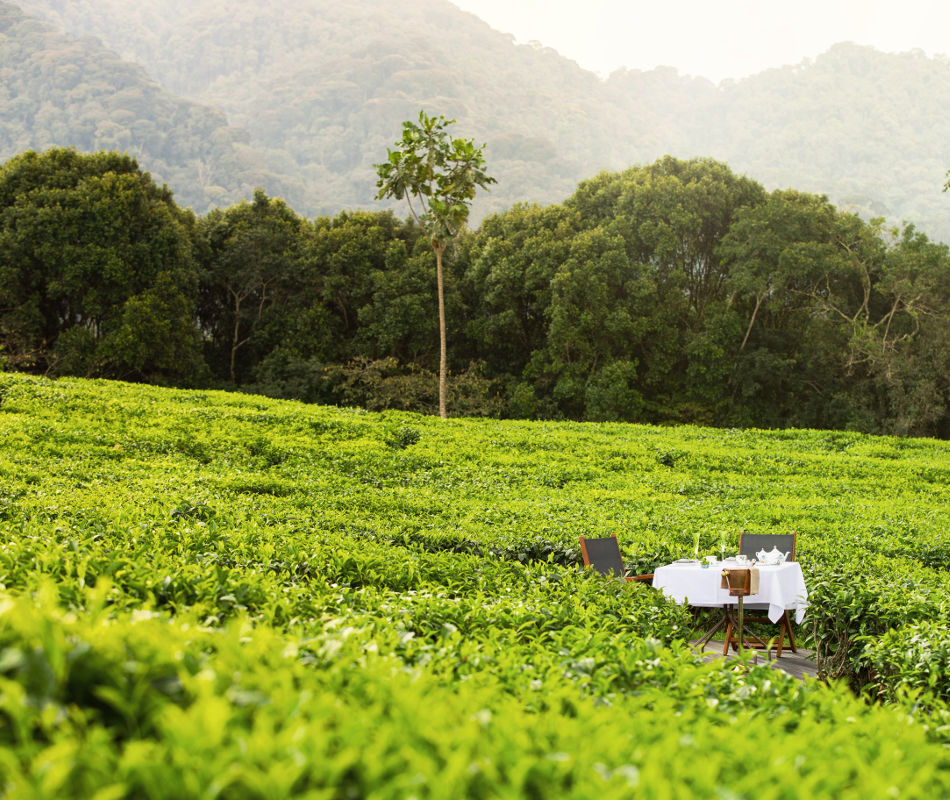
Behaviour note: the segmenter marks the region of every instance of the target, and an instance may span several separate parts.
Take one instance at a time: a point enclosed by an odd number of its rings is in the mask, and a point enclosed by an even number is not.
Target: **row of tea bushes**
[[[586,641],[577,631],[557,631],[559,651],[485,641],[474,643],[452,630],[427,651],[397,626],[357,615],[328,619],[321,630],[301,639],[237,618],[224,627],[206,628],[184,614],[174,618],[144,610],[114,613],[101,588],[87,593],[82,616],[58,608],[55,588],[45,584],[33,598],[0,597],[0,781],[10,797],[65,798],[514,797],[762,797],[917,798],[950,796],[950,750],[928,740],[923,729],[895,708],[867,706],[844,689],[806,685],[761,666],[740,672],[697,662],[679,647],[668,649],[629,634]],[[446,681],[446,663],[471,664],[478,657],[493,665],[472,666]],[[600,660],[608,661],[615,675],[597,668]]]
[[[844,796],[942,796],[947,764],[937,743],[949,741],[947,675],[939,655],[947,647],[946,480],[950,453],[945,443],[830,433],[452,420],[313,407],[233,394],[184,392],[110,383],[0,375],[0,572],[4,738],[0,753],[5,783],[14,796],[97,796],[467,796],[621,795],[635,785],[643,796],[801,797],[805,791]],[[734,550],[741,527],[758,532],[796,529],[813,605],[799,639],[813,637],[826,673],[847,678],[881,702],[868,709],[847,688],[798,683],[764,668],[743,672],[699,663],[684,645],[695,623],[689,614],[646,586],[608,582],[578,570],[577,535],[618,534],[629,567],[640,572],[693,551]],[[746,729],[771,744],[746,762],[735,757],[735,737],[749,741]],[[927,760],[885,768],[921,745]],[[761,778],[779,771],[795,779],[773,787]]]
[[[848,677],[857,687],[880,680],[881,672],[892,673],[881,662],[881,651],[872,659],[867,650],[883,635],[923,621],[946,632],[950,623],[950,573],[929,568],[912,558],[878,555],[859,550],[856,554],[832,559],[817,554],[806,567],[806,577],[811,605],[809,612],[810,625],[818,661],[827,676]],[[950,680],[944,677],[942,691],[950,693]],[[893,675],[906,672],[906,665],[896,670]],[[944,633],[942,637],[950,647],[950,637]],[[886,651],[897,655],[897,650],[890,648]]]
[[[442,552],[524,561],[545,560],[568,566],[577,563],[576,535],[602,531],[618,533],[632,571],[649,572],[659,563],[690,552],[697,531],[704,551],[735,547],[739,528],[799,530],[799,556],[809,575],[818,648],[827,672],[860,678],[860,638],[917,619],[945,619],[948,510],[940,492],[950,474],[944,445],[829,432],[718,431],[573,424],[553,425],[456,420],[445,423],[407,415],[333,411],[240,396],[169,392],[106,383],[50,382],[4,375],[2,407],[12,425],[6,436],[10,480],[0,496],[0,514],[73,530],[68,561],[81,563],[83,538],[122,538],[132,525],[129,576],[143,551],[153,560],[199,554],[224,570],[238,566],[237,583],[216,594],[254,605],[268,595],[255,572],[284,567],[297,579],[318,574],[329,582],[383,581],[395,589],[409,588],[419,579],[467,581],[466,562],[440,561]],[[172,564],[157,591],[163,601],[187,605],[211,594]],[[25,554],[59,567],[58,541],[47,554],[32,552],[36,539]],[[137,500],[124,510],[122,480],[136,487]],[[135,579],[137,599],[154,591],[146,576]],[[372,543],[407,549],[414,558],[401,559]],[[315,557],[311,540],[316,531],[326,547]],[[99,574],[104,566],[92,555],[86,565]],[[168,529],[175,517],[195,530]],[[109,558],[123,549],[98,542]],[[155,542],[172,537],[180,539],[177,549]],[[29,487],[41,483],[56,489],[37,494]]]

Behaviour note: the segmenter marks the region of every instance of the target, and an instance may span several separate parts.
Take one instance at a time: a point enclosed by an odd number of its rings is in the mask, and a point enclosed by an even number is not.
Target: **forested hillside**
[[[600,169],[627,163],[626,142],[617,137],[617,129],[629,130],[632,120],[618,118],[620,105],[604,101],[606,88],[597,77],[551,51],[522,46],[444,0],[376,0],[349,5],[320,0],[276,6],[263,0],[241,0],[223,13],[219,3],[203,0],[190,3],[142,2],[131,8],[117,0],[23,4],[77,35],[94,34],[128,58],[137,58],[162,84],[183,95],[226,111],[231,123],[248,129],[253,145],[286,174],[299,174],[304,184],[281,195],[304,214],[335,213],[342,208],[377,207],[374,166],[399,135],[401,121],[416,116],[420,106],[456,119],[465,135],[487,143],[490,166],[500,183],[476,209],[478,216],[521,200],[555,201],[568,195],[579,180]]]
[[[0,2],[0,157],[7,158],[26,149],[43,149],[56,145],[70,145],[84,151],[105,150],[129,151],[139,156],[157,180],[170,184],[181,202],[201,211],[215,204],[229,204],[249,195],[262,181],[273,185],[275,179],[259,166],[257,157],[247,143],[248,133],[230,126],[224,114],[206,105],[184,100],[161,88],[140,66],[123,60],[90,37],[70,38],[8,3]]]
[[[906,219],[939,239],[950,240],[947,196],[940,193],[950,161],[950,69],[946,61],[912,53],[893,55],[854,45],[839,45],[813,61],[718,86],[668,69],[617,72],[605,82],[549,49],[519,44],[444,0],[372,0],[350,5],[317,0],[275,6],[262,0],[240,0],[223,7],[214,0],[142,0],[131,6],[118,0],[22,0],[21,5],[75,36],[94,35],[128,59],[137,60],[168,90],[224,111],[232,125],[245,129],[259,160],[259,185],[303,214],[334,213],[343,208],[376,208],[373,167],[398,135],[401,121],[415,116],[420,107],[458,119],[461,133],[487,145],[488,167],[499,183],[475,202],[474,219],[521,201],[558,202],[570,195],[577,183],[602,169],[621,169],[666,155],[716,158],[772,189],[788,187],[827,194],[839,206],[897,222]],[[182,198],[195,195],[185,176],[172,186]]]
[[[941,191],[950,162],[950,64],[944,58],[929,59],[920,51],[896,55],[878,52],[872,48],[841,43],[811,62],[792,69],[770,70],[742,81],[719,87],[709,110],[697,117],[698,127],[689,132],[690,149],[724,161],[771,187],[827,193],[838,206],[872,216],[911,221],[945,241],[950,241],[950,198]]]

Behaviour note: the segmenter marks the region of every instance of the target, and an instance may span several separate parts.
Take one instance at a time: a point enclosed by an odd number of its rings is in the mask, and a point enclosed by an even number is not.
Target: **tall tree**
[[[376,165],[378,177],[378,199],[390,198],[405,199],[412,215],[425,232],[436,258],[440,342],[439,411],[441,417],[446,418],[447,353],[443,269],[443,254],[466,223],[477,188],[485,188],[496,181],[485,172],[484,145],[477,148],[471,140],[450,137],[446,128],[456,120],[446,120],[443,116],[431,117],[421,110],[417,124],[409,120],[403,123],[403,134],[395,149],[388,150],[388,160]]]
[[[632,167],[620,173],[602,174],[582,183],[567,203],[594,224],[610,226],[624,238],[630,262],[649,266],[667,302],[678,307],[681,322],[690,332],[702,329],[708,305],[721,298],[727,274],[716,253],[719,242],[728,231],[740,209],[760,204],[767,197],[763,187],[751,179],[734,174],[726,164],[705,158],[684,161],[667,156],[650,165]]]
[[[466,264],[461,286],[471,315],[465,330],[476,349],[472,355],[484,360],[490,371],[509,378],[518,378],[534,352],[545,347],[553,278],[568,256],[575,234],[574,216],[561,204],[544,207],[521,205],[484,219],[478,233],[459,243],[459,261]]]
[[[168,188],[158,186],[130,157],[116,153],[81,154],[72,149],[52,149],[41,154],[29,150],[0,166],[0,345],[14,367],[54,373],[190,384],[200,379],[204,369],[194,317],[197,275],[194,259],[194,215],[177,207]]]
[[[304,243],[303,222],[281,199],[271,199],[258,188],[251,203],[243,202],[225,210],[213,210],[201,221],[200,228],[206,238],[206,247],[200,315],[202,327],[211,339],[212,362],[217,369],[221,352],[226,353],[228,379],[236,386],[247,371],[239,368],[238,353],[252,342],[268,310],[281,295],[281,282],[286,284],[293,279]]]
[[[776,190],[763,204],[742,208],[716,251],[729,276],[724,285],[726,295],[703,334],[703,347],[697,347],[691,360],[692,390],[721,398],[716,419],[729,424],[827,426],[835,398],[843,389],[844,373],[839,356],[848,343],[836,320],[815,309],[815,286],[841,275],[848,252],[837,243],[844,231],[842,215],[825,197],[789,190]]]

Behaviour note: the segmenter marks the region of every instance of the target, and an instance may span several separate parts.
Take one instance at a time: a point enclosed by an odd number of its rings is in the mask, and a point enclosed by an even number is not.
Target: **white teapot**
[[[759,563],[767,565],[776,565],[784,563],[790,555],[787,553],[783,553],[776,548],[778,547],[773,547],[771,551],[765,551],[764,549],[756,553],[756,558]]]

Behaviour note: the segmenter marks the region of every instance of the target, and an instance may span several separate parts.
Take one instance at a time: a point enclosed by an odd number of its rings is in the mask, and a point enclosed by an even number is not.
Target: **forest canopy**
[[[488,217],[477,231],[465,230],[446,257],[445,291],[450,362],[449,414],[505,417],[693,423],[732,426],[828,428],[950,437],[950,251],[910,226],[891,228],[838,209],[823,196],[792,190],[772,191],[714,160],[666,158],[583,181],[563,204],[521,205]],[[7,366],[54,375],[98,376],[190,386],[216,386],[317,402],[434,412],[437,406],[438,325],[435,310],[436,271],[432,251],[418,226],[387,211],[356,211],[308,220],[259,189],[252,199],[196,218],[126,155],[54,150],[23,153],[0,166],[0,343]]]

